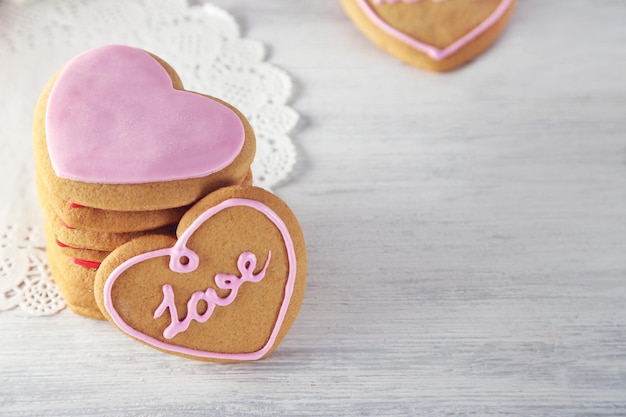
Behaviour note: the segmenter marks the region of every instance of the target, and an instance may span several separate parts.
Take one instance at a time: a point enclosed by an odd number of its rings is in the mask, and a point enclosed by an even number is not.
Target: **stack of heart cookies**
[[[250,165],[255,154],[255,139],[251,128],[244,116],[231,106],[214,98],[184,91],[180,78],[164,61],[141,50],[125,46],[111,45],[85,52],[71,61],[52,79],[44,90],[37,105],[34,124],[34,144],[38,192],[45,219],[50,263],[54,277],[72,310],[79,314],[96,318],[104,318],[94,301],[93,288],[96,272],[101,262],[116,248],[140,236],[154,234],[174,235],[177,224],[190,206],[211,192],[225,186],[251,183]]]
[[[146,51],[126,46],[110,45],[90,50],[73,59],[50,80],[37,103],[34,121],[34,148],[39,199],[45,218],[48,254],[52,275],[74,313],[93,318],[105,318],[127,335],[156,349],[190,358],[213,361],[238,361],[262,359],[273,351],[294,321],[303,298],[306,278],[306,253],[301,229],[292,211],[272,193],[252,186],[250,167],[255,153],[255,136],[247,120],[236,108],[216,98],[184,90],[179,77],[167,63]]]

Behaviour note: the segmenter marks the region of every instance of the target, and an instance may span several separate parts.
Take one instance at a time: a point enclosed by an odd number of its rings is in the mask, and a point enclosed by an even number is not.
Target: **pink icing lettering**
[[[478,37],[501,19],[512,4],[514,0],[503,0],[487,19],[463,36],[445,48],[441,49],[418,40],[395,28],[381,18],[372,8],[366,0],[356,0],[358,5],[367,17],[377,26],[383,31],[400,41],[427,55],[434,60],[439,61],[446,59],[460,50]],[[391,3],[395,3],[400,0],[374,0],[374,4]],[[412,0],[402,0],[409,3],[414,3],[418,1]]]
[[[183,320],[179,320],[172,286],[168,284],[163,285],[163,300],[154,313],[154,319],[160,318],[168,308],[172,323],[162,332],[165,338],[170,339],[187,330],[192,321],[203,323],[209,319],[217,306],[225,307],[231,304],[235,299],[242,284],[246,282],[259,283],[264,277],[271,258],[271,251],[269,251],[267,259],[263,268],[258,274],[253,274],[257,264],[257,258],[252,252],[244,252],[238,257],[237,266],[241,276],[226,274],[217,274],[214,279],[216,286],[221,289],[231,291],[226,297],[220,297],[214,289],[210,288],[203,292],[194,292],[187,303],[187,315]],[[200,315],[198,311],[198,304],[202,300],[208,305],[206,311]]]

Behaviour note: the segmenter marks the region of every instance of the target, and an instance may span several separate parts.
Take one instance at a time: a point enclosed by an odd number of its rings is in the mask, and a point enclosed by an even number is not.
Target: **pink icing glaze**
[[[422,1],[420,0],[374,0],[373,2],[378,5],[383,4],[394,4],[399,2],[408,3],[416,3]],[[437,2],[444,2],[448,0],[432,0],[430,1]]]
[[[296,257],[294,245],[287,227],[280,217],[270,208],[263,203],[253,200],[241,198],[232,198],[210,208],[201,214],[185,231],[173,247],[158,250],[141,254],[127,260],[114,269],[106,281],[104,287],[104,306],[116,326],[129,335],[150,345],[163,350],[204,358],[231,360],[256,360],[262,357],[271,349],[275,342],[286,315],[293,292],[296,276]],[[276,322],[265,345],[255,352],[239,353],[231,353],[213,352],[193,349],[161,341],[129,326],[121,317],[113,304],[111,292],[116,281],[125,271],[134,265],[147,260],[163,256],[170,256],[169,266],[172,271],[183,274],[194,271],[198,267],[201,260],[195,252],[186,247],[188,240],[202,224],[218,213],[228,208],[244,206],[254,209],[266,216],[276,227],[280,232],[287,251],[288,261],[288,274],[283,301],[280,307]],[[186,258],[186,263],[181,262],[182,258]],[[219,273],[214,279],[218,280]],[[230,285],[223,282],[224,286]],[[155,314],[160,310],[160,305]]]
[[[90,50],[73,59],[60,73],[51,91],[46,110],[46,137],[51,163],[56,174],[62,178],[90,183],[132,184],[167,181],[203,177],[219,171],[230,164],[242,149],[246,134],[241,120],[231,109],[220,103],[197,94],[174,89],[170,77],[163,67],[145,51],[126,46],[110,45]]]
[[[382,19],[378,15],[371,7],[366,0],[356,0],[358,5],[370,20],[383,31],[395,38],[403,42],[421,52],[427,54],[431,59],[439,61],[445,59],[456,53],[466,45],[474,40],[501,19],[514,0],[503,0],[489,17],[469,32],[444,49],[440,49],[436,47],[420,41],[408,35],[393,27]]]
[[[257,258],[252,252],[244,252],[238,257],[237,265],[241,276],[226,274],[217,274],[214,279],[216,286],[221,289],[231,291],[226,297],[220,297],[214,289],[208,288],[207,290],[193,293],[187,304],[187,315],[183,320],[179,320],[172,286],[168,284],[163,285],[162,289],[164,295],[163,300],[153,315],[155,319],[160,317],[169,309],[171,324],[162,332],[165,338],[170,339],[187,329],[192,321],[203,323],[210,319],[216,306],[224,307],[229,305],[235,300],[240,286],[246,282],[260,282],[264,277],[271,258],[271,251],[269,251],[267,259],[263,268],[257,275],[253,273],[257,263]],[[198,304],[202,300],[208,305],[206,311],[200,315],[198,311]]]

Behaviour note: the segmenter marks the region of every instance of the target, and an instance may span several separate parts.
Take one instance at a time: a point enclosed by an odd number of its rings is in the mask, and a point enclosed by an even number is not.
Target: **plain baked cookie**
[[[55,282],[61,291],[68,306],[75,313],[89,318],[104,319],[104,317],[96,304],[93,291],[94,281],[96,274],[96,268],[87,266],[88,263],[81,265],[80,260],[63,255],[50,233],[46,233],[48,262]]]
[[[104,232],[115,233],[138,232],[157,228],[177,223],[183,215],[189,208],[189,206],[160,210],[138,211],[121,211],[105,210],[82,206],[72,202],[63,200],[49,193],[42,181],[37,174],[36,185],[40,199],[45,201],[56,214],[64,223],[73,228]],[[252,172],[249,171],[242,185],[252,185]]]
[[[407,63],[433,71],[442,72],[454,69],[469,61],[487,49],[497,38],[504,28],[512,13],[516,0],[341,0],[347,13],[361,30],[375,43],[383,49]]]
[[[111,251],[129,241],[138,237],[150,234],[158,234],[173,235],[176,225],[171,225],[151,230],[136,232],[113,233],[71,228],[58,218],[55,213],[49,211],[44,213],[44,218],[51,230],[55,239],[72,248],[100,251]]]
[[[304,238],[296,218],[290,209],[276,196],[260,188],[235,186],[218,190],[198,202],[182,218],[177,231],[178,238],[163,236],[147,236],[136,239],[116,249],[104,260],[97,273],[94,290],[95,299],[105,317],[124,333],[154,348],[170,353],[207,361],[244,361],[261,359],[270,354],[281,341],[294,321],[304,296],[307,265]]]
[[[51,209],[64,223],[73,228],[114,233],[136,232],[153,229],[172,224],[177,223],[189,207],[180,207],[160,210],[140,211],[121,211],[105,210],[82,206],[72,202],[64,200],[53,195],[47,190],[40,177],[36,174],[36,185],[41,207],[45,210]]]
[[[255,152],[255,136],[246,118],[234,107],[216,98],[184,90],[181,81],[172,68],[160,59],[140,49],[118,45],[109,45],[90,50],[74,58],[51,79],[41,95],[36,107],[34,121],[34,148],[37,171],[50,194],[63,200],[98,209],[122,211],[160,210],[189,205],[218,188],[242,183],[249,171]]]
[[[64,255],[70,258],[81,260],[94,263],[93,266],[96,266],[96,264],[102,262],[110,253],[110,251],[100,251],[96,250],[75,248],[68,245],[64,243],[57,239],[55,239],[56,246],[59,248],[59,252]]]

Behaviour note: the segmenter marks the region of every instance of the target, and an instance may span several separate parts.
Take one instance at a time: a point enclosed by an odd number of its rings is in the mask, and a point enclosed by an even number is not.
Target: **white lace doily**
[[[287,135],[297,122],[298,114],[286,105],[291,93],[291,79],[282,71],[264,61],[264,47],[261,43],[240,37],[238,24],[227,12],[210,4],[191,6],[184,0],[47,0],[16,3],[0,0],[0,60],[2,67],[0,82],[0,97],[4,105],[0,117],[0,173],[3,179],[0,186],[0,311],[20,307],[27,312],[38,315],[52,314],[64,308],[65,304],[49,273],[44,246],[42,221],[35,195],[31,132],[32,115],[38,95],[48,79],[68,60],[87,49],[104,44],[120,43],[145,49],[163,58],[177,70],[187,89],[198,91],[219,97],[235,105],[249,118],[257,137],[257,155],[252,167],[255,184],[268,189],[287,178],[296,160],[295,147]]]

